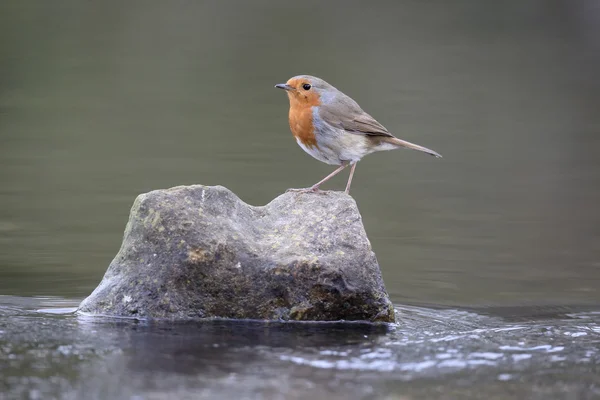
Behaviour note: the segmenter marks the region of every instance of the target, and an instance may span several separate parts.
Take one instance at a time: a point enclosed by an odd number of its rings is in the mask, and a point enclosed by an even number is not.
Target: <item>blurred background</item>
[[[138,194],[155,189],[189,184],[224,185],[253,206],[265,204],[288,188],[310,186],[333,169],[311,158],[298,147],[287,124],[288,100],[274,85],[300,73],[320,76],[355,99],[396,136],[432,148],[445,156],[439,160],[411,151],[386,152],[367,157],[358,165],[352,189],[394,303],[482,306],[598,304],[600,300],[600,8],[596,0],[464,1],[343,1],[331,2],[67,1],[6,1],[0,2],[0,295],[53,296],[76,299],[86,296],[96,287],[119,247],[131,204]],[[325,188],[343,190],[348,175],[343,173]]]

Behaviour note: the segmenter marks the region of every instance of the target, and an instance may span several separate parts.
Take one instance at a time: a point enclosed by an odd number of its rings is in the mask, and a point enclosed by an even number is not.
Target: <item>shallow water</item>
[[[471,311],[402,306],[396,308],[400,323],[394,325],[281,323],[268,323],[247,321],[162,322],[77,316],[73,312],[77,302],[57,299],[0,297],[0,390],[0,398],[71,399],[189,399],[208,398],[231,399],[416,399],[474,398],[589,399],[600,396],[600,311],[558,310],[524,309],[504,311],[514,317],[501,316],[503,310]]]

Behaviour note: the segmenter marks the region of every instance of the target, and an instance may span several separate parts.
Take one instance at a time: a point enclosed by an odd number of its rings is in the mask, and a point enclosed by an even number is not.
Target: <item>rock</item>
[[[132,208],[121,248],[109,267],[100,285],[80,305],[79,312],[116,316],[183,319],[219,317],[223,318],[319,321],[351,320],[394,322],[394,311],[385,289],[378,264],[365,232],[357,206],[350,196],[340,192],[307,193],[291,192],[281,195],[264,207],[248,206],[226,188],[196,185],[154,191],[138,196]]]

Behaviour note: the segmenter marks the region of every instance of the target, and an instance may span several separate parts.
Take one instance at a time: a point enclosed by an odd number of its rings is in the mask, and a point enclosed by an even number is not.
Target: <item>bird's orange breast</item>
[[[302,109],[290,108],[289,117],[289,123],[293,136],[304,145],[311,148],[317,146],[316,136],[315,136],[312,112],[312,108],[308,107]]]
[[[290,101],[289,122],[290,128],[295,138],[301,142],[305,146],[312,148],[318,146],[315,134],[315,127],[313,121],[313,107],[320,104],[317,97],[312,101],[305,101],[299,102],[298,100],[291,98]]]

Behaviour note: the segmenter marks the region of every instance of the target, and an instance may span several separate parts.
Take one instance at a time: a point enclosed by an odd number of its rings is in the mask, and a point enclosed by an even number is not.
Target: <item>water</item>
[[[518,318],[501,317],[501,311],[492,314],[402,306],[395,308],[402,323],[389,326],[354,324],[265,323],[245,321],[213,321],[180,323],[75,317],[66,303],[50,298],[25,301],[21,298],[2,298],[3,303],[13,306],[0,308],[0,357],[3,361],[0,398],[131,399],[193,398],[246,399],[298,399],[309,398],[336,399],[493,398],[526,398],[530,399],[565,398],[589,399],[600,395],[600,311],[555,311],[553,318],[523,314]]]
[[[165,392],[228,397],[233,392],[267,398],[377,396],[384,398],[469,398],[485,392],[487,397],[591,398],[597,395],[597,355],[584,355],[598,345],[596,313],[600,308],[600,112],[600,9],[595,1],[385,1],[369,4],[357,1],[249,2],[90,2],[33,0],[0,2],[0,295],[0,386],[7,397],[51,398],[59,392],[76,399],[88,392],[99,398],[160,398]],[[119,246],[128,212],[137,193],[191,183],[225,185],[250,204],[263,205],[289,187],[307,187],[332,170],[308,156],[295,144],[287,126],[287,99],[273,85],[301,72],[321,76],[354,98],[395,135],[443,153],[441,161],[405,150],[369,156],[358,165],[352,188],[391,297],[402,316],[400,324],[386,333],[366,328],[315,328],[216,323],[172,327],[128,321],[97,321],[35,309],[71,309],[95,288]],[[453,340],[456,358],[427,338],[448,337],[484,328],[485,332]],[[554,354],[545,350],[513,350],[509,347],[564,346]],[[342,190],[345,174],[326,187]],[[502,354],[495,360],[469,354]],[[361,358],[364,349],[373,362]]]

